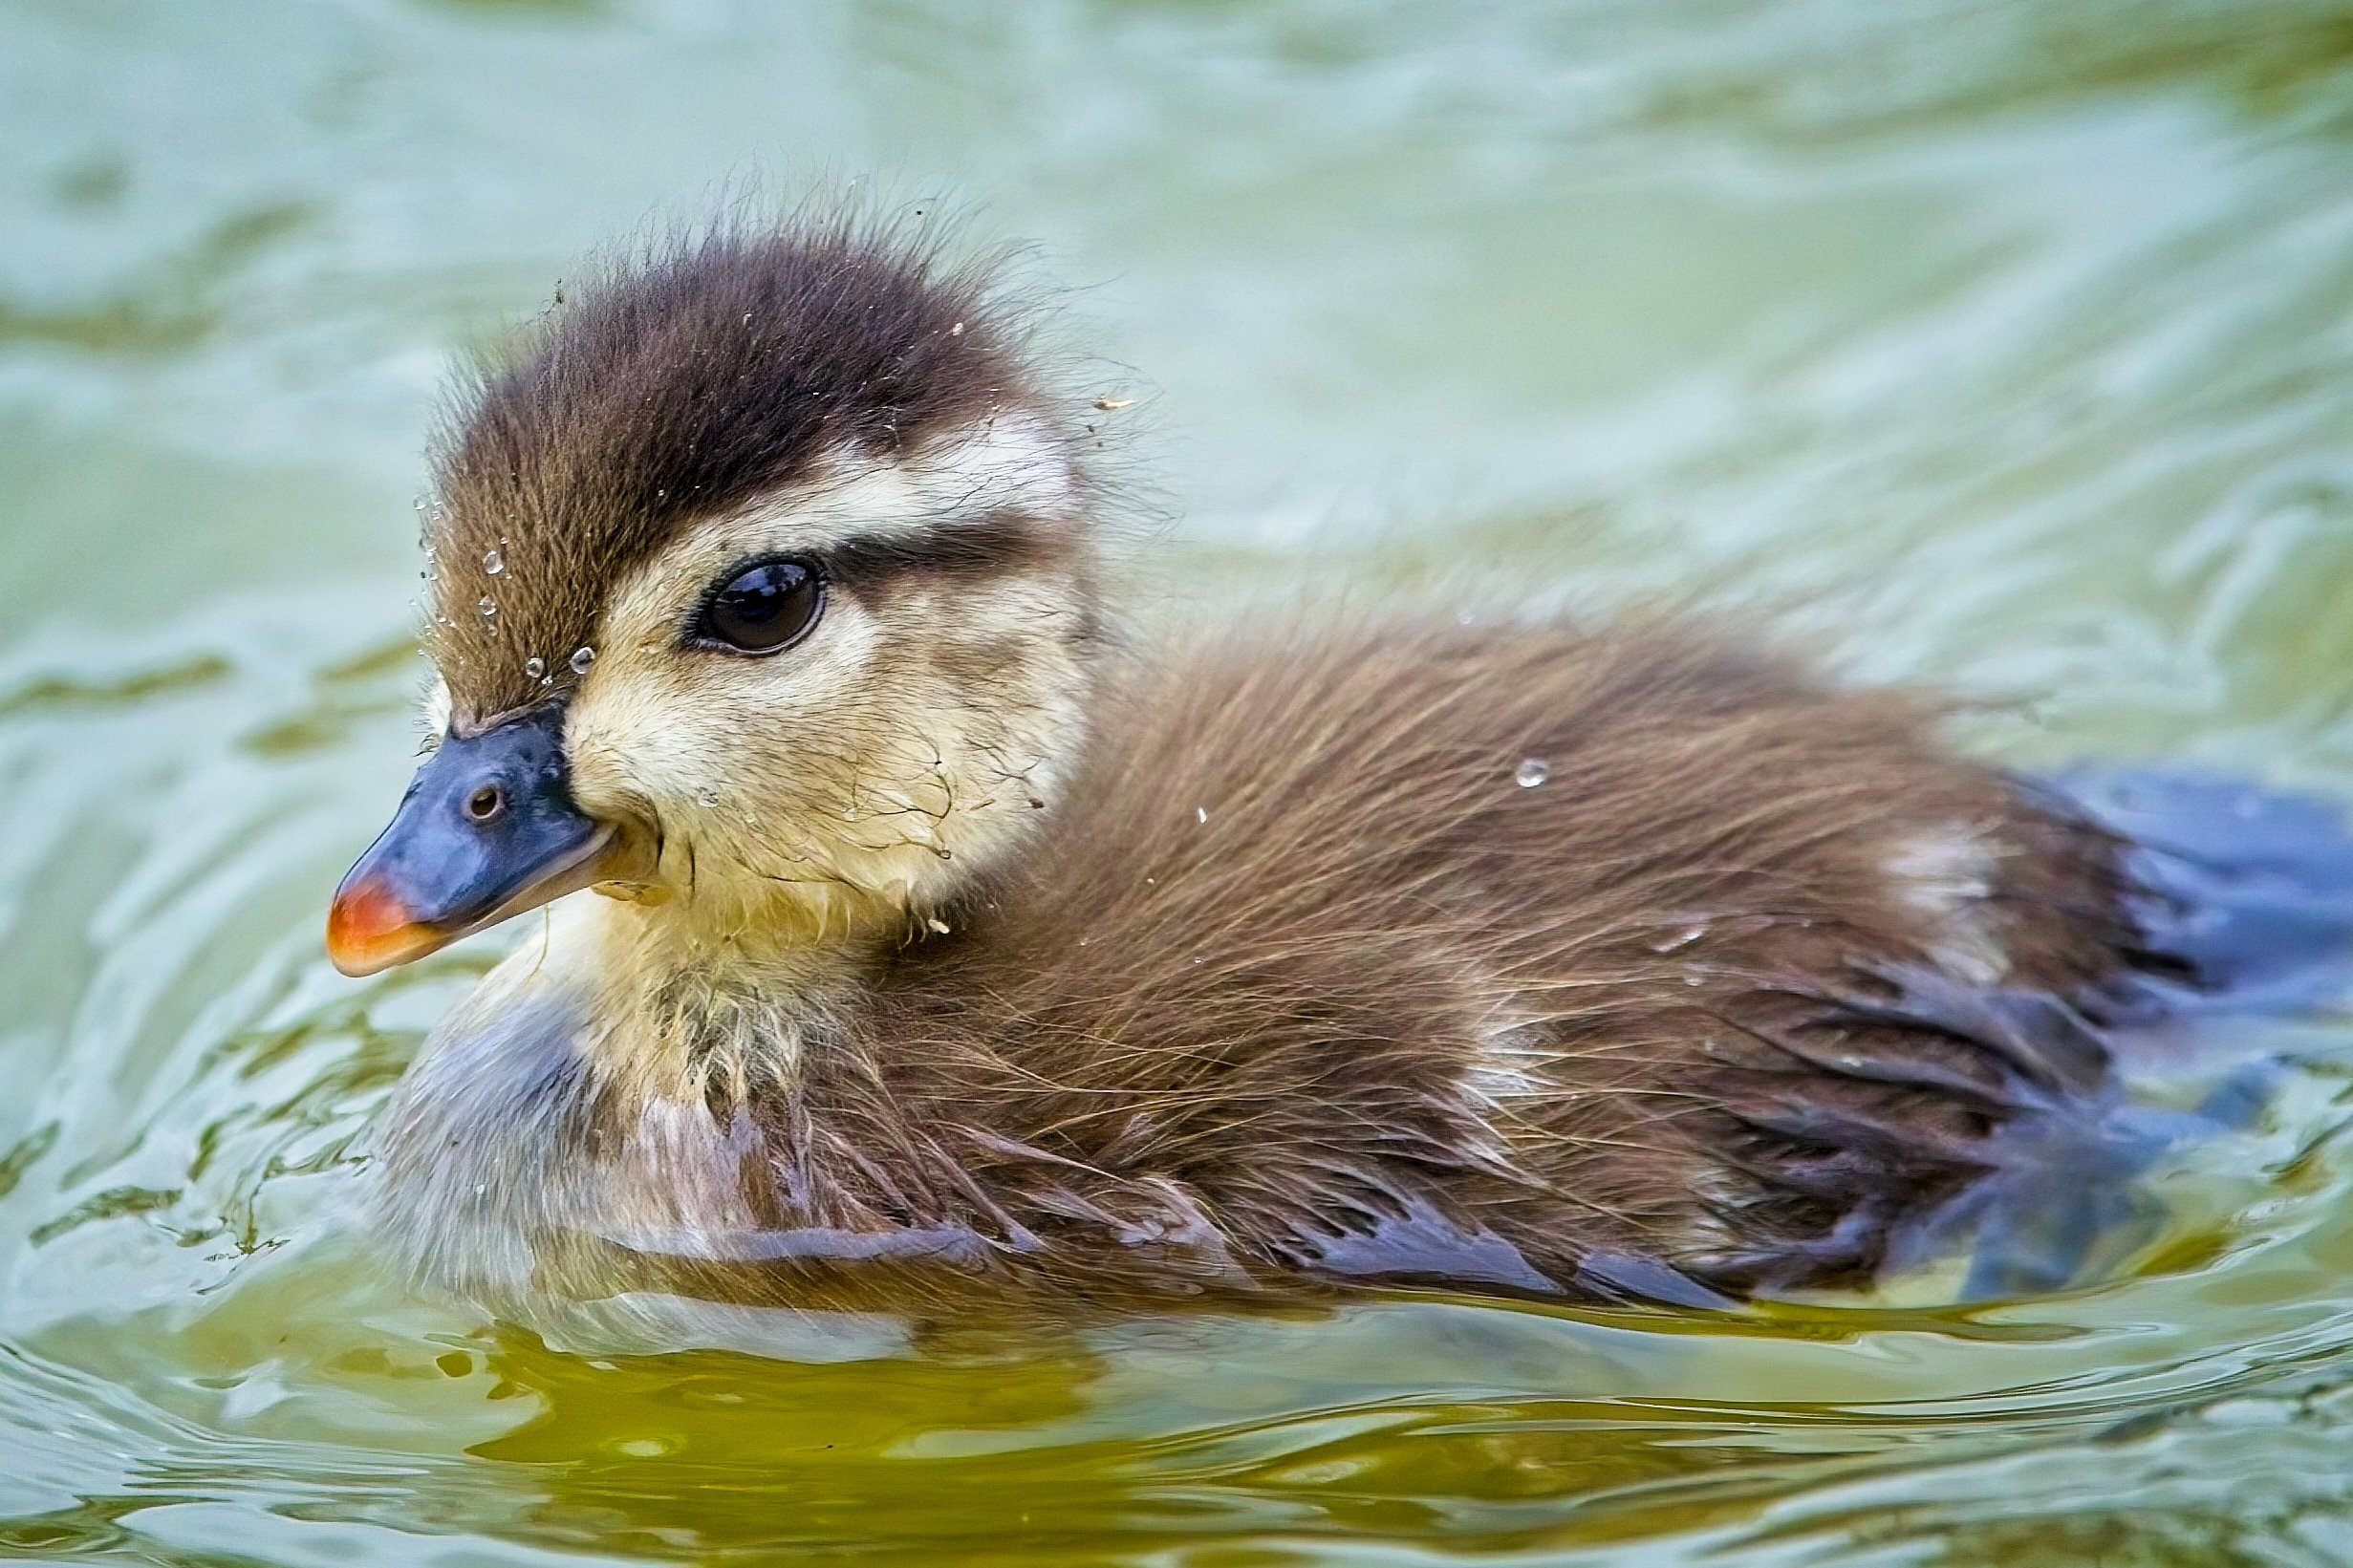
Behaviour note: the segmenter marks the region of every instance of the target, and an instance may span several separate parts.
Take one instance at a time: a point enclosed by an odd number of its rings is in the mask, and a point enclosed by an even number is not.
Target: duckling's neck
[[[811,1052],[843,1036],[840,1020],[861,979],[898,932],[868,911],[806,906],[745,911],[679,902],[642,903],[596,899],[574,938],[592,954],[594,1030],[583,1043],[601,1077],[640,1102],[650,1099],[735,1106],[800,1081]]]
[[[520,1302],[532,1283],[561,1280],[583,1246],[579,1292],[592,1294],[599,1244],[663,1251],[679,1235],[710,1238],[792,1220],[753,1195],[767,1190],[747,1172],[766,1158],[766,1111],[847,1058],[856,1032],[846,1024],[874,954],[868,940],[763,941],[689,917],[692,911],[582,895],[550,906],[539,940],[524,942],[446,1018],[389,1111],[376,1204],[401,1267],[485,1301]]]

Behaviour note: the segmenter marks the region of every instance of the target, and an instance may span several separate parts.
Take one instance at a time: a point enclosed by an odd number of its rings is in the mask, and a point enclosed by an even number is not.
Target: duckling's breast
[[[411,1278],[511,1311],[544,1299],[603,1294],[615,1281],[596,1255],[639,1235],[741,1235],[761,1224],[755,1197],[768,1178],[764,1144],[747,1117],[714,1117],[707,1106],[635,1092],[614,1083],[595,1059],[597,989],[581,968],[530,948],[503,963],[435,1030],[404,1081],[382,1127],[371,1196],[376,1225],[393,1267]]]

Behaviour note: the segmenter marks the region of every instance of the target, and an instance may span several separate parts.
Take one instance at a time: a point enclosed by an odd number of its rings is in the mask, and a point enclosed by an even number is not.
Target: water
[[[512,933],[364,983],[335,977],[318,951],[322,904],[412,765],[415,459],[453,354],[546,300],[585,246],[741,187],[857,176],[993,237],[1026,237],[1122,496],[1193,604],[1215,611],[1306,569],[1481,606],[1700,595],[1769,606],[1871,677],[1936,679],[1969,696],[1972,743],[2023,763],[2160,758],[2353,795],[2353,10],[2284,0],[1483,4],[729,4],[724,0],[174,5],[165,0],[10,0],[0,10],[0,1555],[182,1564],[710,1560],[1219,1565],[1494,1561],[1787,1564],[2327,1563],[2353,1557],[2353,1159],[2342,1145],[2353,1030],[2332,1014],[2242,1043],[2292,1061],[2265,1116],[2153,1173],[2169,1220],[2100,1287],[1958,1312],[1925,1279],[1876,1301],[1779,1307],[1731,1319],[1390,1299],[1322,1316],[1145,1321],[1052,1342],[948,1331],[885,1360],[788,1364],[720,1347],[645,1359],[571,1354],[384,1286],[333,1223],[365,1122],[427,1024]]]

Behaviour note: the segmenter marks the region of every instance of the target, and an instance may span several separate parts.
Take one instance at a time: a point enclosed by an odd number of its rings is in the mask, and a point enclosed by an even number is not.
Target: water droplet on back
[[[486,617],[493,616],[498,612],[498,607],[495,600],[489,594],[484,594],[478,601],[478,609],[481,614]]]
[[[485,552],[483,559],[484,569],[488,574],[494,576],[501,574],[506,568],[502,553],[494,548]]]
[[[1667,953],[1675,951],[1692,944],[1707,934],[1708,927],[1706,922],[1700,921],[1690,924],[1649,944],[1652,952]]]
[[[544,660],[536,656],[526,659],[524,670],[528,678],[538,679],[545,676],[546,668]]]
[[[594,648],[585,645],[573,651],[569,661],[570,667],[576,674],[586,674],[596,657]]]
[[[1538,758],[1528,758],[1521,761],[1514,773],[1514,781],[1522,788],[1533,788],[1544,784],[1549,779],[1549,767],[1547,762]]]

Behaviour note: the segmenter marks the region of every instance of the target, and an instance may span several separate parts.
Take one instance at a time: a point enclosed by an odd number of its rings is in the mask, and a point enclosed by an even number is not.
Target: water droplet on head
[[[546,668],[544,660],[536,656],[526,659],[524,670],[528,678],[538,679],[545,676]]]
[[[594,662],[596,656],[593,648],[584,645],[573,652],[569,660],[571,669],[576,674],[585,674]]]
[[[1542,759],[1528,757],[1520,763],[1514,772],[1514,782],[1522,788],[1532,788],[1543,784],[1549,778],[1549,764]]]
[[[1197,823],[1205,824],[1209,818],[1205,806],[1196,806]]]
[[[488,574],[493,576],[501,574],[505,569],[505,563],[501,552],[494,548],[485,552],[483,559],[484,569]]]

